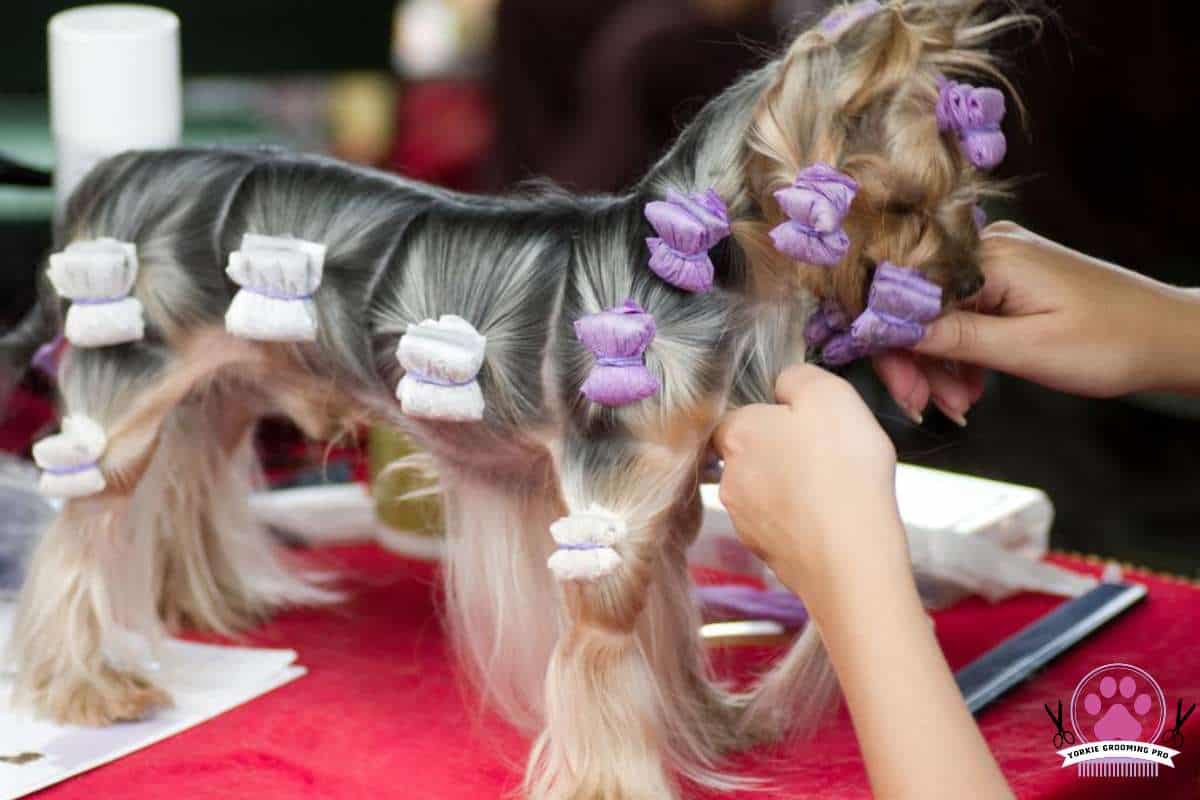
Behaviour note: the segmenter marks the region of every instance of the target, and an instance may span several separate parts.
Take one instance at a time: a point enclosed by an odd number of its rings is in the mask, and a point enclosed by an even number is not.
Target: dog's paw
[[[138,675],[118,671],[108,667],[102,667],[95,675],[86,677],[52,678],[38,686],[34,699],[35,710],[41,715],[60,723],[88,726],[103,726],[116,722],[144,719],[159,709],[171,706],[173,701],[166,692]]]

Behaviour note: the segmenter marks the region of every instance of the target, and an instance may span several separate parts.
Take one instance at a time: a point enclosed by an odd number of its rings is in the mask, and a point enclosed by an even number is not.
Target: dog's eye
[[[916,212],[918,207],[916,203],[902,198],[890,199],[886,207],[886,213],[902,216],[912,215]]]

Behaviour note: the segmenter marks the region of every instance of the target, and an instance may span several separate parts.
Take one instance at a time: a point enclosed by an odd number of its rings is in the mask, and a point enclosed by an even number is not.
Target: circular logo
[[[1113,663],[1096,668],[1087,674],[1075,688],[1070,705],[1070,722],[1079,743],[1109,740],[1156,742],[1166,726],[1167,711],[1164,693],[1151,675],[1141,668],[1126,663]]]

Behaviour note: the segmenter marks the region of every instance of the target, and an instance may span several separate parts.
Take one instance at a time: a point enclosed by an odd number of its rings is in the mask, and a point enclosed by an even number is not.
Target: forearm
[[[874,524],[883,552],[856,553],[806,602],[827,646],[845,696],[875,796],[886,798],[980,797],[995,798],[1012,796],[955,684],[920,603],[907,564],[907,555],[887,551],[891,542],[904,540],[900,531],[883,531],[882,526],[901,526],[894,505],[865,520],[863,512],[855,512],[855,524]]]

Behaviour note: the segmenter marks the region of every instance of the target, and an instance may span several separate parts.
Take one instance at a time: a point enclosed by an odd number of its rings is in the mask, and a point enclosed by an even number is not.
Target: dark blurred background
[[[217,143],[269,142],[320,150],[466,191],[497,191],[534,176],[547,176],[577,191],[616,191],[639,175],[704,101],[757,64],[791,32],[826,10],[821,0],[359,0],[338,4],[297,0],[196,0],[159,3],[181,16],[187,141]],[[1014,35],[1002,46],[1028,109],[1026,132],[1010,126],[1010,154],[1001,172],[1017,182],[1013,202],[988,208],[991,217],[1008,216],[1071,246],[1175,283],[1198,285],[1194,236],[1198,176],[1193,150],[1200,60],[1191,41],[1191,7],[1180,0],[1141,3],[1133,10],[1077,0],[1050,9],[1042,36]],[[918,429],[893,408],[866,368],[850,374],[881,416],[907,461],[1041,487],[1058,507],[1052,544],[1200,578],[1200,415],[1195,404],[1171,396],[1092,401],[1063,396],[997,375],[963,431],[932,412]],[[45,25],[51,14],[72,4],[26,0],[4,8],[5,47],[0,49],[0,154],[47,169],[53,160],[45,107]],[[49,244],[51,198],[47,189],[0,187],[0,323],[10,325],[31,301],[30,275]]]

